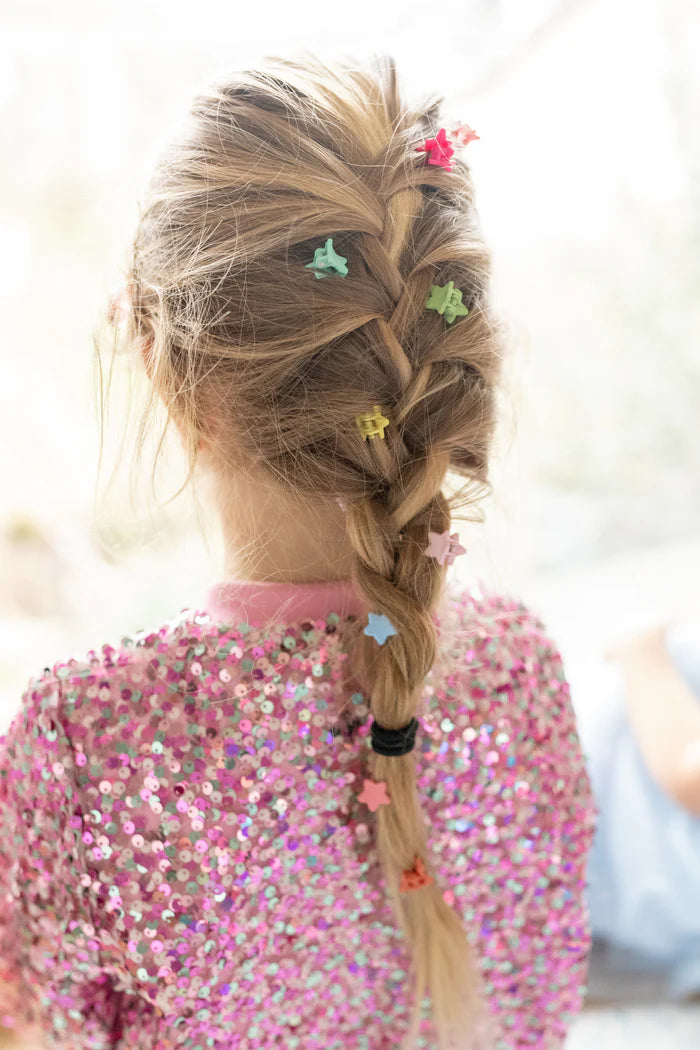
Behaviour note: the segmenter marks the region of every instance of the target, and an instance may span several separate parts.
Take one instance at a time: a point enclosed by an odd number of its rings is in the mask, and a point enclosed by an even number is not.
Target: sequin
[[[204,609],[186,610],[166,624],[45,669],[28,684],[20,711],[0,744],[0,1024],[40,1024],[51,1046],[77,1050],[118,1045],[140,1050],[261,1050],[265,1047],[390,1050],[407,1034],[410,1012],[409,957],[386,894],[376,851],[376,816],[358,797],[370,771],[370,707],[348,668],[339,614],[283,624],[219,623]],[[416,758],[418,786],[430,832],[426,860],[447,903],[461,914],[478,961],[495,1050],[561,1046],[571,1018],[581,1005],[590,939],[584,900],[586,858],[593,832],[593,806],[560,655],[541,621],[518,600],[479,589],[450,594],[439,614],[441,642],[437,661],[426,682]],[[417,1046],[436,1045],[426,1006]]]

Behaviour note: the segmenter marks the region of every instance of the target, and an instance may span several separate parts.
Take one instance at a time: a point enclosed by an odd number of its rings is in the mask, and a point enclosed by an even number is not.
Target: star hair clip
[[[459,533],[450,534],[448,529],[442,533],[429,532],[429,546],[423,551],[426,556],[435,558],[440,565],[446,564],[451,565],[454,561],[456,557],[466,553],[466,548],[459,543]]]
[[[372,411],[360,414],[356,416],[356,423],[364,440],[368,440],[377,437],[384,439],[384,431],[390,424],[390,420],[383,415],[380,407],[375,405]]]
[[[427,138],[423,145],[416,147],[416,151],[426,153],[426,159],[428,165],[441,166],[448,172],[452,170],[452,166],[451,159],[455,152],[451,142],[447,137],[445,129],[441,128],[433,138]]]
[[[421,858],[416,855],[413,868],[406,870],[402,873],[399,889],[401,893],[426,887],[434,882],[433,878],[426,870],[423,862]]]
[[[388,638],[397,634],[397,630],[386,615],[368,612],[368,622],[364,629],[364,634],[375,639],[379,645],[383,645]]]
[[[376,812],[381,805],[388,805],[392,802],[388,794],[385,781],[376,782],[369,778],[364,778],[362,791],[358,796],[359,801],[367,805],[372,812]]]
[[[445,319],[446,323],[450,326],[459,316],[468,316],[469,310],[462,302],[463,292],[456,288],[453,281],[449,281],[446,285],[432,285],[429,296],[424,307],[429,310],[434,310]]]
[[[461,147],[466,147],[470,142],[480,140],[480,136],[476,132],[470,125],[460,121],[450,133],[454,141]]]
[[[323,278],[333,274],[344,278],[348,273],[347,258],[340,255],[335,251],[332,238],[328,238],[323,246],[315,249],[313,260],[304,266],[313,270],[317,279]]]

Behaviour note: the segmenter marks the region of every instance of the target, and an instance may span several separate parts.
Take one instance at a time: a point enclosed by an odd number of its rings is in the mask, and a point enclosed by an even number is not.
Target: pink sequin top
[[[408,951],[387,899],[375,854],[375,815],[359,799],[370,753],[368,705],[353,679],[342,645],[342,622],[368,612],[350,584],[282,585],[225,581],[212,587],[202,608],[185,610],[164,625],[57,663],[31,679],[14,722],[0,742],[0,1024],[38,1024],[52,1047],[139,1050],[291,1050],[395,1050],[409,1026]],[[448,595],[438,617],[441,651],[426,686],[415,753],[419,786],[430,828],[429,861],[448,901],[462,916],[477,959],[493,1050],[560,1047],[582,1000],[590,933],[584,901],[585,865],[593,829],[593,804],[559,652],[539,618],[520,601],[474,586]],[[425,1018],[417,1045],[435,1047],[431,1026]]]

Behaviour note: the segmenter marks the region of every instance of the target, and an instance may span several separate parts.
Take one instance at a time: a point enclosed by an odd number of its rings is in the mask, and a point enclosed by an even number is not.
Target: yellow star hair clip
[[[360,414],[356,418],[356,422],[362,436],[366,440],[377,436],[384,440],[384,431],[386,427],[390,425],[390,420],[385,417],[379,407],[375,405],[373,411]]]

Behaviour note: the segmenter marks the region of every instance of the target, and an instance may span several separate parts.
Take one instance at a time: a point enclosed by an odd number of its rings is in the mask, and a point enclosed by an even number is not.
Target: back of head
[[[412,109],[401,99],[392,62],[379,60],[367,67],[273,60],[264,69],[239,73],[195,100],[188,125],[160,163],[143,208],[131,264],[129,335],[146,347],[153,385],[186,434],[193,467],[200,435],[213,429],[221,474],[244,468],[306,499],[343,501],[356,581],[372,610],[386,615],[398,632],[382,645],[360,633],[354,641],[354,669],[370,697],[374,719],[386,728],[404,727],[418,711],[423,683],[437,651],[433,614],[444,582],[445,564],[425,554],[429,534],[449,531],[451,505],[443,491],[448,470],[465,478],[463,503],[488,491],[487,462],[495,421],[495,390],[500,370],[500,346],[487,302],[488,260],[477,225],[470,174],[463,160],[454,158],[451,171],[429,164],[417,148],[440,127],[438,102]],[[373,755],[373,778],[386,781],[391,803],[377,811],[379,850],[389,890],[412,951],[417,1009],[428,991],[442,1046],[464,1044],[473,1010],[473,975],[465,930],[435,882],[409,892],[398,891],[402,872],[429,857],[412,754],[397,756]],[[469,312],[451,324],[425,305],[433,286],[453,282]],[[319,280],[308,264],[328,237],[347,264],[347,276]],[[356,419],[377,406],[389,421],[384,438],[363,438]]]

